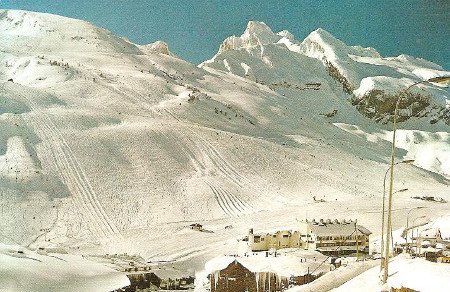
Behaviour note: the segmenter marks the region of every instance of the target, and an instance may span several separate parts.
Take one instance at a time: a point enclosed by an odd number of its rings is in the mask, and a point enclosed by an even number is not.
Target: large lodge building
[[[370,231],[356,222],[351,220],[325,220],[321,219],[317,220],[299,222],[298,228],[294,229],[277,230],[272,232],[256,233],[251,229],[249,233],[249,245],[252,251],[267,251],[271,249],[294,248],[300,248],[312,250],[316,250],[325,254],[350,254],[358,252],[368,253],[369,247],[369,239]]]

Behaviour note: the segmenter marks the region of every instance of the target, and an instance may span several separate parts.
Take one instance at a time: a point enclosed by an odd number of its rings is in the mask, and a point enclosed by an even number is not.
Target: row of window
[[[357,236],[319,236],[318,235],[317,240],[344,240],[355,239],[356,237]],[[358,235],[357,238],[360,239],[362,239],[366,237],[363,235]]]
[[[318,242],[319,241],[334,240],[335,242],[338,241],[346,245],[350,245],[350,243],[348,243],[348,244],[342,241],[347,240],[354,240],[357,238],[354,236],[320,236],[322,237],[317,237]],[[254,236],[254,243],[257,243],[261,242],[265,240],[265,238],[260,236]],[[359,241],[363,240],[365,236],[361,235],[356,236],[358,237]],[[284,236],[283,234],[283,238],[289,238],[289,235],[285,234]],[[310,238],[309,234],[308,236],[301,235],[303,236],[300,236],[303,238],[308,237],[306,238]],[[273,235],[273,238],[276,238],[276,235]],[[309,239],[308,242],[311,242]]]
[[[264,237],[256,236],[254,236],[254,242],[256,243],[262,241],[260,242],[264,241]],[[287,238],[289,238],[289,235],[287,234],[283,235],[282,237],[286,239]],[[271,237],[275,238],[278,236],[274,235]]]
[[[317,247],[321,247],[338,246],[356,246],[356,242],[349,242],[341,243],[341,244],[337,242],[334,242],[330,243],[317,243],[316,245]],[[360,241],[358,244],[359,246],[363,246],[363,245]]]

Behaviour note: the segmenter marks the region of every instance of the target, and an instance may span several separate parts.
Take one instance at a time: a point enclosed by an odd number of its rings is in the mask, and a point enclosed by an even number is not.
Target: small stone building
[[[313,281],[329,270],[329,265],[320,265],[321,261],[316,261],[306,262],[299,257],[288,254],[278,254],[274,256],[267,253],[257,253],[259,254],[239,257],[235,256],[227,256],[215,258],[208,262],[205,266],[206,273],[209,279],[209,288],[211,292],[245,291],[252,292],[272,292],[283,291],[294,285],[302,285]]]
[[[219,271],[219,273],[210,273],[209,278],[211,285],[211,292],[241,291],[257,291],[258,286],[256,281],[256,275],[249,270],[236,260],[234,260],[225,268]]]

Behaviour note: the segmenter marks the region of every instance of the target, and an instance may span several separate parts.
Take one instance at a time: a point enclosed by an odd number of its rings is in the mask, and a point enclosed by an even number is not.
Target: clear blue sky
[[[374,47],[384,56],[394,56],[404,53],[436,62],[450,70],[450,0],[343,0],[339,1],[301,0],[269,0],[265,1],[247,0],[210,0],[175,1],[171,0],[46,0],[0,0],[0,7],[45,12],[83,19],[110,30],[119,35],[128,37],[131,41],[142,44],[160,40],[166,41],[169,45],[170,49],[183,58],[194,63],[198,63],[211,57],[217,50],[224,38],[231,35],[240,35],[249,20],[263,21],[275,31],[286,29],[293,33],[298,39],[303,39],[310,32],[320,26],[348,44]]]

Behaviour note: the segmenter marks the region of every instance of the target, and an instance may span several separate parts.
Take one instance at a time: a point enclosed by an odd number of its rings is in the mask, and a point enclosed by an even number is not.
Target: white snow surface
[[[398,288],[404,287],[423,292],[433,292],[448,291],[448,284],[450,280],[450,265],[435,263],[419,258],[411,259],[406,255],[402,254],[392,259],[389,265],[389,277],[387,283],[389,287]],[[361,289],[372,292],[382,291],[382,287],[380,283],[380,270],[378,265],[331,291],[361,291]]]
[[[391,66],[369,64],[353,60],[348,54],[378,60],[380,56],[373,50],[347,46],[321,29],[312,34],[307,46],[287,33],[274,34],[265,24],[250,22],[243,36],[228,42],[227,48],[199,67],[163,52],[164,44],[144,48],[84,21],[46,14],[0,9],[0,242],[28,246],[64,246],[73,254],[135,253],[150,261],[168,261],[181,270],[202,270],[206,261],[219,255],[236,252],[240,238],[246,235],[249,229],[262,230],[295,225],[299,218],[357,218],[359,223],[379,235],[383,178],[390,161],[389,125],[381,125],[360,115],[350,103],[339,84],[329,76],[321,60],[314,57],[320,53],[341,68],[355,87],[365,77],[386,76],[401,83],[405,78],[417,80],[412,74],[398,72],[393,64],[409,64],[403,70],[444,71],[438,65],[408,57],[383,60]],[[425,213],[434,218],[448,214],[448,205],[415,200],[410,197],[432,194],[450,201],[449,181],[444,177],[448,172],[448,126],[441,122],[431,125],[427,119],[413,119],[399,125],[405,143],[399,142],[396,157],[397,161],[409,155],[416,157],[418,165],[399,165],[395,178],[395,188],[409,188],[395,197],[394,230],[402,228],[409,208],[426,205]],[[202,223],[206,231],[200,232],[187,228],[192,223]],[[334,125],[355,125],[360,131],[350,131]],[[325,117],[335,110],[337,115]],[[443,88],[429,87],[438,92]],[[315,202],[313,196],[324,201]]]
[[[447,132],[431,132],[416,130],[400,129],[396,131],[396,147],[406,150],[406,152],[403,158],[406,159],[414,159],[414,165],[443,175],[450,178],[450,134]],[[381,140],[392,141],[393,131],[381,131],[377,130],[374,132],[368,131],[358,126],[339,123],[335,123],[336,126],[348,132],[363,138],[371,142],[376,143]]]
[[[314,281],[305,285],[295,286],[285,291],[291,292],[324,291],[329,291],[335,288],[340,286],[355,277],[369,269],[379,264],[379,261],[371,260],[367,260],[369,261],[351,262],[332,271],[327,272],[327,273]],[[361,286],[361,288],[365,286]]]
[[[72,291],[110,291],[124,287],[129,285],[130,283],[126,275],[106,267],[103,265],[87,260],[80,256],[56,253],[40,254],[34,251],[29,250],[19,246],[0,244],[0,291],[21,291],[19,292],[31,291],[35,292],[42,291],[63,291],[67,292]]]

